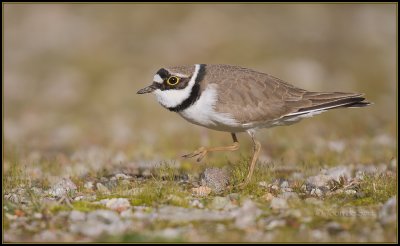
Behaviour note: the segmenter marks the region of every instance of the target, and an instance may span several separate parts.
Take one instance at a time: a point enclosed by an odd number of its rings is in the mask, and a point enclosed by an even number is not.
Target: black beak
[[[154,85],[149,85],[151,86],[148,86],[139,90],[137,93],[137,94],[141,94],[150,93],[157,89]]]

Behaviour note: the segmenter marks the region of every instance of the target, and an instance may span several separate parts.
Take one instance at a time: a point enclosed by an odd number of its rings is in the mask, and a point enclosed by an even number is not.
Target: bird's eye
[[[179,82],[179,78],[175,76],[172,76],[168,78],[167,83],[167,84],[172,86],[177,84]]]

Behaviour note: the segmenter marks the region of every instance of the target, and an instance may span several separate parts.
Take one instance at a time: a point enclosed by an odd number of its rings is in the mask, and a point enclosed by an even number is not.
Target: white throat
[[[154,92],[156,96],[158,102],[162,105],[167,108],[171,108],[176,107],[179,105],[188,98],[189,98],[191,93],[200,69],[200,65],[199,64],[195,64],[195,71],[188,84],[184,89],[178,90],[165,90],[163,91],[159,89],[155,90]]]

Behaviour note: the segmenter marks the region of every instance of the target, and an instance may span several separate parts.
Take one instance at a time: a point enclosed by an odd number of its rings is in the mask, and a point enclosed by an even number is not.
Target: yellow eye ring
[[[167,79],[167,84],[172,86],[177,84],[179,81],[181,79],[175,76],[172,76]]]

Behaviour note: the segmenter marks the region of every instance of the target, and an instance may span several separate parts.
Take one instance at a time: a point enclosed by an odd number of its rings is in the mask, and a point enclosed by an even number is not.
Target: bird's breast
[[[218,112],[215,109],[215,105],[217,102],[217,90],[216,85],[208,85],[206,89],[202,92],[199,98],[196,102],[186,109],[178,112],[182,117],[192,123],[216,130],[237,132],[242,130],[241,124],[234,119],[231,114]]]

